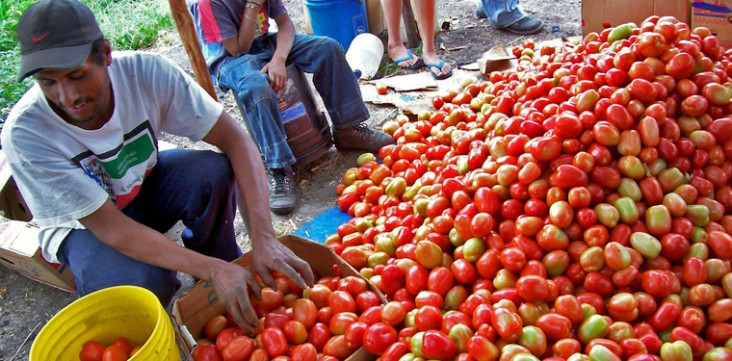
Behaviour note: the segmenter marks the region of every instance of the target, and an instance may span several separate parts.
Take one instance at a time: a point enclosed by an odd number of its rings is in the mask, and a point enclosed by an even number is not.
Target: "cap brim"
[[[89,43],[80,45],[65,47],[53,48],[37,51],[27,54],[21,56],[21,65],[19,73],[18,81],[21,82],[26,78],[32,75],[39,70],[48,69],[54,70],[73,69],[81,66],[89,55],[93,44]]]

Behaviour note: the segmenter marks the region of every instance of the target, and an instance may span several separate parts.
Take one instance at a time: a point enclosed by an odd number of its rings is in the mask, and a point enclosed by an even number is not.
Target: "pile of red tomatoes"
[[[638,26],[628,24],[587,35],[580,42],[538,48],[529,40],[513,51],[519,58],[516,70],[490,73],[486,81],[464,81],[460,90],[446,92],[433,100],[434,109],[422,111],[414,122],[401,115],[383,126],[397,143],[382,148],[377,157],[364,154],[337,187],[339,208],[355,216],[325,242],[388,297],[377,323],[394,327],[378,345],[362,344],[383,361],[439,360],[482,361],[566,360],[703,361],[732,360],[732,189],[729,184],[732,168],[731,51],[724,50],[708,28],[693,29],[673,18],[653,16]]]
[[[394,327],[379,322],[381,317],[382,295],[370,289],[365,279],[358,276],[328,276],[320,278],[313,287],[303,290],[283,276],[277,276],[277,290],[264,287],[259,300],[253,298],[253,306],[260,318],[255,337],[251,337],[235,324],[230,315],[218,315],[208,320],[192,354],[193,361],[342,361],[355,352],[366,342],[370,345],[383,345],[382,334],[397,334]]]

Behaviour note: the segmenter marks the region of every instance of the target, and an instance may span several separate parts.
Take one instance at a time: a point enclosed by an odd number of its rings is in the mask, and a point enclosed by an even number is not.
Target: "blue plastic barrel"
[[[345,52],[347,51],[353,39],[358,35],[369,31],[365,0],[304,0],[306,5],[314,35],[328,36],[339,42],[343,47]]]

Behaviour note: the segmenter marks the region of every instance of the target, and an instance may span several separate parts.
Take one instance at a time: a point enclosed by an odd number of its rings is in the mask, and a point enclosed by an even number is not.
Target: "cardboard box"
[[[183,354],[189,355],[195,344],[195,339],[199,338],[206,322],[214,316],[225,314],[226,310],[225,306],[219,302],[212,285],[208,282],[200,281],[184,295],[175,301],[172,312],[172,318],[176,334],[177,342]],[[317,277],[333,275],[333,265],[337,265],[343,276],[356,276],[361,277],[358,272],[339,257],[335,253],[331,248],[309,240],[293,235],[289,235],[279,238],[281,242],[310,265]],[[376,357],[363,349],[359,349],[346,360],[353,361],[365,361],[372,360]],[[249,252],[233,262],[245,266],[251,266],[253,254]],[[386,299],[381,292],[369,283],[369,288],[380,296],[382,303],[386,303]]]
[[[4,152],[0,148],[0,211],[2,211],[5,218],[22,221],[29,221],[32,219],[32,215],[20,193],[14,180],[12,177],[11,172],[7,158]]]
[[[69,268],[57,263],[50,263],[42,256],[38,239],[39,228],[30,222],[32,215],[20,193],[15,182],[12,177],[5,153],[0,149],[0,209],[4,217],[0,217],[0,264],[29,278],[62,290],[73,293],[76,289],[73,277]]]
[[[626,23],[633,22],[637,25],[641,24],[643,20],[652,15],[667,16],[674,16],[681,22],[689,23],[689,0],[582,0],[582,21],[583,35],[587,35],[591,32],[601,32],[603,29],[602,23],[609,22],[613,27]]]
[[[14,270],[29,278],[62,290],[73,293],[76,289],[73,276],[69,268],[64,265],[49,262],[44,259],[38,245],[38,228],[31,223],[11,220],[3,220],[0,224],[0,263],[6,267]]]
[[[693,0],[691,4],[691,27],[708,27],[718,38],[720,45],[726,48],[732,48],[732,0]]]

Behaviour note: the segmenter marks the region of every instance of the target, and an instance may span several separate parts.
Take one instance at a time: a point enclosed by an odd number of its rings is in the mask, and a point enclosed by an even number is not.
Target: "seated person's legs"
[[[291,167],[296,161],[287,141],[286,133],[280,117],[277,96],[269,84],[266,73],[259,71],[268,59],[266,53],[262,53],[254,55],[244,55],[234,58],[226,58],[219,69],[219,80],[221,84],[234,90],[239,102],[244,106],[247,126],[250,133],[256,142],[270,176],[270,208],[272,212],[279,214],[286,214],[292,212],[296,205],[294,193],[295,182],[293,181]]]
[[[340,44],[331,38],[319,36],[310,36],[298,34],[288,59],[294,61],[302,71],[313,74],[313,84],[322,98],[330,117],[334,130],[334,142],[338,150],[345,151],[350,150],[371,152],[376,153],[382,146],[393,143],[392,137],[382,132],[369,129],[364,123],[370,116],[361,96],[358,80],[354,76],[345,58],[345,54]]]

